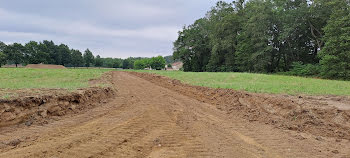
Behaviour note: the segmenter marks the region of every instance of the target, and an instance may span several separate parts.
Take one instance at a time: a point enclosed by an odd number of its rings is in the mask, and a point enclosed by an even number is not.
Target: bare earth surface
[[[112,83],[117,92],[114,98],[106,103],[84,112],[57,118],[57,120],[44,125],[33,125],[29,126],[21,125],[0,128],[0,157],[8,158],[15,157],[50,157],[54,158],[73,157],[189,157],[306,157],[334,157],[345,158],[350,157],[350,143],[345,131],[342,136],[335,135],[328,131],[326,135],[318,134],[311,130],[300,131],[277,128],[273,125],[256,121],[251,121],[241,116],[237,110],[229,113],[209,103],[174,90],[159,85],[125,72],[112,72]],[[347,125],[339,126],[339,129],[347,129]]]
[[[28,68],[43,69],[67,69],[62,65],[55,65],[41,64],[29,64],[24,68]]]

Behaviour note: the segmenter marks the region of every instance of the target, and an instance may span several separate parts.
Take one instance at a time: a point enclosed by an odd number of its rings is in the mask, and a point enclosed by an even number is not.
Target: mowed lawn
[[[105,69],[38,69],[16,68],[0,68],[0,89],[17,89],[40,88],[54,88],[73,89],[87,87],[89,86],[88,81],[91,79],[98,78],[104,73],[111,70]]]
[[[243,90],[251,92],[265,93],[284,94],[290,94],[325,95],[350,95],[350,81],[343,81],[329,80],[309,78],[289,76],[247,73],[221,72],[193,72],[171,71],[144,71],[140,71],[141,72],[149,72],[154,73],[165,76],[182,81],[184,83],[201,86],[216,88],[226,88],[238,90]]]

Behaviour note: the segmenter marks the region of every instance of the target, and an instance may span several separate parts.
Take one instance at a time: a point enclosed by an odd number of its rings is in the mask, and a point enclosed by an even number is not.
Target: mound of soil
[[[317,97],[319,101],[312,97],[264,94],[259,94],[251,93],[229,89],[216,89],[190,85],[181,83],[180,81],[171,79],[166,77],[148,73],[143,73],[129,72],[129,73],[149,81],[157,85],[167,88],[203,102],[215,105],[217,109],[224,111],[229,114],[242,117],[250,121],[258,121],[263,123],[272,125],[279,128],[309,133],[318,136],[332,137],[350,140],[350,110],[346,108],[338,108],[335,106],[330,104],[325,105],[325,103],[329,103],[340,102],[345,103],[349,101],[344,97],[329,97],[325,96],[320,99],[320,96]]]
[[[67,68],[62,65],[54,65],[40,64],[29,64],[24,68],[28,68],[43,69],[65,69]]]
[[[16,124],[24,122],[28,122],[41,121],[42,118],[47,118],[51,116],[61,116],[65,115],[69,113],[77,113],[82,110],[96,106],[97,104],[114,95],[115,93],[113,89],[109,87],[105,88],[99,88],[95,87],[95,88],[82,89],[67,95],[58,95],[56,96],[50,95],[34,97],[29,97],[19,98],[11,100],[0,100],[0,127]]]
[[[16,124],[23,123],[27,125],[31,125],[33,123],[43,123],[48,119],[52,117],[58,116],[62,116],[68,114],[72,114],[79,113],[83,111],[94,107],[101,103],[105,103],[107,99],[112,98],[116,93],[115,89],[110,86],[108,87],[99,87],[95,85],[100,84],[108,84],[111,78],[110,73],[105,73],[100,80],[95,80],[95,82],[89,84],[94,87],[79,89],[72,92],[62,89],[32,89],[33,92],[29,92],[26,90],[17,90],[19,95],[17,97],[13,97],[6,99],[0,99],[0,127],[3,127]]]

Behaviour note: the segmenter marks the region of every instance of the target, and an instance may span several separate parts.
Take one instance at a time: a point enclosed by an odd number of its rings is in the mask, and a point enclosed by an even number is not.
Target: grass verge
[[[315,95],[343,95],[350,96],[350,81],[342,81],[319,79],[299,77],[292,76],[274,75],[261,74],[247,73],[225,72],[193,72],[171,71],[150,71],[142,70],[136,72],[147,72],[154,73],[176,79],[188,84],[216,88],[223,88],[239,90],[244,90],[250,92],[264,93],[283,94],[289,94],[294,95],[298,94]]]
[[[73,90],[79,88],[88,87],[89,85],[88,80],[98,78],[104,73],[112,70],[104,69],[38,69],[16,68],[0,68],[0,89],[26,89],[49,88],[59,88]]]

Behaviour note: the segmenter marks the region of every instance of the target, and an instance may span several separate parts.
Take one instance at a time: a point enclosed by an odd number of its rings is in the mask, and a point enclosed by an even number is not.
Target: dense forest
[[[174,43],[174,59],[181,59],[184,63],[184,71],[193,71],[197,72],[208,71],[216,72],[223,71],[248,72],[271,73],[281,73],[294,75],[311,76],[339,79],[350,79],[350,0],[345,0],[238,0],[232,3],[220,2],[208,12],[205,17],[197,20],[192,24],[183,28],[179,33],[178,39]]]
[[[114,58],[102,58],[98,55],[95,57],[92,52],[87,48],[83,53],[78,50],[74,49],[70,49],[67,45],[63,44],[57,45],[52,41],[44,40],[43,42],[39,42],[31,41],[23,45],[19,43],[15,43],[7,45],[0,41],[0,66],[7,64],[21,64],[25,65],[30,64],[41,64],[39,63],[48,64],[63,65],[67,67],[97,67],[114,68],[133,69],[135,64],[133,63],[138,60],[143,60],[146,58],[136,57],[130,57],[126,59]],[[161,61],[166,60],[162,57],[156,57]],[[165,64],[161,67],[164,68]]]

